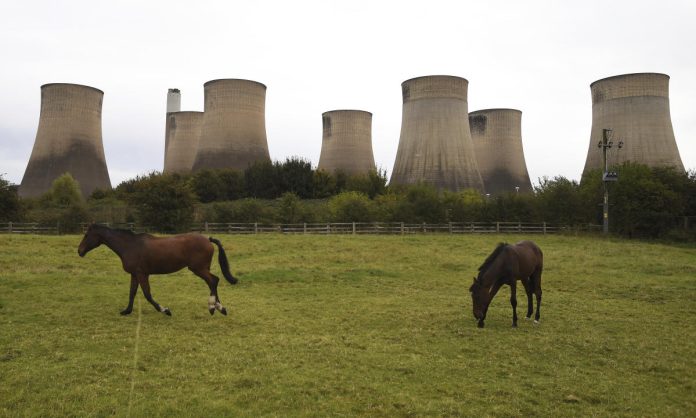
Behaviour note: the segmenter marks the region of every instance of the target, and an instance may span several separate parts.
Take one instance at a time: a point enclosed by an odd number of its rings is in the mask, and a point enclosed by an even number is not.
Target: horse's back
[[[214,250],[209,240],[202,235],[195,233],[190,233],[164,237],[148,237],[145,241],[147,262],[151,273],[166,273],[180,270],[185,267],[209,267]]]
[[[538,245],[533,242],[528,240],[524,240],[517,243],[512,246],[518,256],[520,271],[521,275],[529,276],[536,270],[543,267],[543,253]]]

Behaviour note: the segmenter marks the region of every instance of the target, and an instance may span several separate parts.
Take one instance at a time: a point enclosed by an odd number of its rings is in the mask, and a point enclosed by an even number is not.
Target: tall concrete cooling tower
[[[421,182],[435,186],[439,189],[460,190],[466,188],[473,188],[483,192],[483,183],[477,167],[468,120],[468,104],[467,100],[468,82],[465,78],[450,76],[427,76],[408,80],[402,83],[403,104],[400,140],[391,180],[391,184],[413,184]]]
[[[256,161],[270,161],[265,125],[265,102],[266,86],[254,81],[235,79],[221,79],[207,82],[204,86],[204,110],[203,123],[199,145],[193,166],[193,171],[198,171],[203,169],[228,168],[243,170]]]
[[[168,89],[167,100],[166,114],[177,112],[181,111],[181,94],[179,89],[173,88]],[[165,127],[165,166],[166,164],[168,149],[168,142],[170,136],[168,130],[169,124],[168,117]]]
[[[603,167],[602,154],[597,144],[601,141],[603,129],[612,129],[612,137],[615,141],[622,140],[624,144],[622,149],[611,154],[608,159],[610,164],[620,164],[626,161],[631,161],[651,166],[672,166],[683,172],[684,168],[676,143],[670,116],[669,97],[669,75],[655,73],[638,73],[614,76],[596,81],[591,84],[592,102],[592,125],[590,142],[584,172]]]
[[[375,169],[375,165],[373,153],[371,132],[372,122],[372,113],[359,110],[334,110],[322,114],[323,132],[321,153],[318,168],[329,172],[340,171],[350,175],[365,174]]]
[[[29,162],[19,189],[20,197],[35,197],[47,192],[56,178],[67,172],[79,182],[82,194],[87,197],[97,188],[110,189],[111,185],[107,168],[103,146],[101,117],[102,113],[103,92],[95,88],[73,84],[56,83],[43,85],[41,89],[41,107],[39,123],[35,141]]]
[[[167,114],[167,136],[168,150],[165,156],[164,173],[189,173],[191,171],[196,154],[200,138],[204,112],[184,111],[182,112],[173,112]]]
[[[468,117],[476,158],[486,192],[495,195],[520,192],[533,192],[525,160],[521,135],[521,122],[522,112],[514,109],[487,109],[469,113]]]

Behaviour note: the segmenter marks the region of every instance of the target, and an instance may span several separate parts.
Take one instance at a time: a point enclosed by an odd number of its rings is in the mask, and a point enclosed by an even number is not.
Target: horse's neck
[[[129,246],[129,241],[132,241],[133,237],[125,234],[121,232],[112,230],[108,230],[101,234],[102,239],[105,245],[122,258]]]

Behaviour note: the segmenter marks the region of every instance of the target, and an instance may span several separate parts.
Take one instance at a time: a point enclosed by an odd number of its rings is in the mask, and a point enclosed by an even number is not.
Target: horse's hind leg
[[[194,274],[195,274],[205,281],[208,286],[210,290],[210,294],[208,300],[208,309],[210,314],[213,315],[216,309],[222,313],[223,315],[227,315],[227,311],[225,307],[221,304],[217,291],[218,284],[219,282],[219,278],[206,269],[207,270],[203,270],[197,271],[192,270]]]
[[[168,307],[163,307],[156,302],[152,297],[150,292],[149,279],[149,275],[142,275],[138,276],[138,280],[141,287],[144,295],[148,302],[150,302],[156,310],[165,314],[171,317],[171,313]]]
[[[127,306],[124,310],[119,313],[122,315],[127,315],[131,313],[133,308],[134,299],[137,292],[138,285],[138,281],[135,275],[131,275],[130,291],[129,296],[129,301]]]

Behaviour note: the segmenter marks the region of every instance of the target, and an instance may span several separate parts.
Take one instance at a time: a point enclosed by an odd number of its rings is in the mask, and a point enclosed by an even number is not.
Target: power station
[[[193,111],[168,112],[166,129],[167,137],[167,151],[165,155],[164,170],[165,173],[190,173],[194,162],[200,138],[204,113]]]
[[[478,166],[486,192],[492,195],[521,192],[525,193],[532,192],[532,188],[525,160],[521,135],[521,124],[522,112],[515,109],[487,109],[471,112],[468,117],[474,149]]]
[[[36,197],[48,191],[55,179],[65,173],[69,173],[79,182],[82,195],[87,198],[95,189],[110,189],[111,185],[106,163],[102,138],[102,105],[104,92],[92,87],[74,84],[53,83],[41,86],[41,106],[39,123],[35,141],[30,158],[19,189],[19,195],[23,197]]]
[[[614,76],[598,80],[591,84],[592,104],[592,124],[589,148],[583,174],[593,169],[603,169],[602,155],[597,147],[602,138],[603,129],[611,129],[613,139],[623,141],[623,148],[609,159],[609,164],[620,164],[626,161],[631,161],[651,166],[672,166],[684,172],[684,167],[678,150],[671,121],[669,101],[669,75],[654,73],[638,73]]]
[[[181,111],[181,94],[179,89],[173,88],[168,89],[167,100],[166,114],[177,112]],[[168,129],[169,125],[168,116],[167,121],[165,127],[165,167],[166,164],[168,149],[169,134]]]
[[[365,174],[375,169],[375,164],[372,145],[372,113],[359,110],[335,110],[322,113],[323,131],[321,153],[318,168],[330,172],[340,171],[350,175]]]
[[[484,191],[474,152],[468,118],[468,104],[467,100],[468,80],[453,76],[426,76],[411,79],[402,83],[402,94],[403,100],[401,132],[398,149],[390,183],[395,184],[410,184],[423,183],[431,185],[441,190],[446,189],[455,191],[470,188]]]
[[[204,114],[200,140],[192,168],[193,172],[205,169],[228,168],[242,170],[257,161],[270,161],[265,124],[265,106],[266,86],[258,82],[238,79],[221,79],[210,81],[204,84]]]

